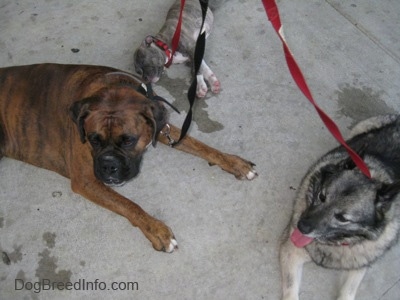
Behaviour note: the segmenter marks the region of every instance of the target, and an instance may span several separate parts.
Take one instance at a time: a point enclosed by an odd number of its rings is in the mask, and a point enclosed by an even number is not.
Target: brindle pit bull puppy
[[[154,83],[158,81],[162,75],[166,64],[171,57],[171,49],[172,39],[176,29],[179,17],[181,1],[176,0],[170,9],[167,15],[166,20],[160,31],[154,36],[149,35],[144,40],[140,46],[135,52],[134,57],[134,64],[136,72],[141,75],[144,81],[148,83],[150,82]],[[200,4],[198,0],[186,0],[182,17],[182,23],[180,39],[177,51],[172,59],[172,63],[182,63],[194,59],[195,46],[200,31],[202,20],[202,13]],[[205,97],[208,89],[205,81],[208,82],[213,93],[219,93],[220,89],[220,82],[203,59],[197,78],[197,97],[201,98]],[[208,7],[203,29],[206,33],[206,38],[210,34],[213,22],[213,16],[212,12]]]

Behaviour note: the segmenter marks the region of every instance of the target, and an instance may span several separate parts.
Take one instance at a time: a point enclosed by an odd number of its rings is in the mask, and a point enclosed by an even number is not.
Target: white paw
[[[178,244],[176,240],[174,239],[172,239],[168,248],[169,249],[164,250],[166,251],[164,252],[171,253],[176,249],[178,249]]]
[[[248,174],[246,174],[246,178],[249,180],[252,180],[258,176],[258,173],[253,169],[251,172],[250,170]]]
[[[197,75],[197,85],[196,94],[198,98],[204,98],[208,90],[206,82],[205,83],[203,75]]]
[[[212,92],[216,94],[220,92],[221,85],[219,80],[216,77],[214,73],[207,79],[210,85],[211,89]]]

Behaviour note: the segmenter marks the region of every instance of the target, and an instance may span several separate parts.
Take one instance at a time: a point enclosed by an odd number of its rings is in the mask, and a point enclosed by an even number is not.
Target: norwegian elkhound
[[[290,223],[284,232],[280,253],[280,259],[282,278],[283,299],[298,299],[302,268],[305,262],[312,261],[323,267],[346,271],[343,284],[337,299],[353,299],[369,265],[375,261],[397,242],[400,230],[400,115],[387,115],[372,118],[361,122],[353,128],[348,144],[363,158],[370,171],[372,179],[368,178],[356,167],[343,147],[338,147],[327,153],[315,163],[304,177],[298,190],[294,205],[294,211]]]

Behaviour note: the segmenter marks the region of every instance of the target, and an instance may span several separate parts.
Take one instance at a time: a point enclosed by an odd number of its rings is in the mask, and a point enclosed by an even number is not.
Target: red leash
[[[185,0],[181,0],[180,11],[179,17],[176,29],[174,35],[172,39],[172,43],[171,47],[172,47],[171,51],[171,55],[169,58],[169,59],[165,65],[167,68],[172,64],[173,57],[178,47],[181,33],[182,19],[185,2]]]
[[[262,0],[265,9],[269,20],[272,24],[283,44],[284,51],[288,67],[292,76],[299,88],[315,108],[321,119],[327,128],[339,143],[345,148],[352,159],[359,169],[369,178],[371,178],[370,172],[366,164],[354,150],[348,146],[336,124],[330,118],[315,102],[300,69],[297,64],[289,48],[280,31],[281,27],[281,23],[278,8],[274,0]]]

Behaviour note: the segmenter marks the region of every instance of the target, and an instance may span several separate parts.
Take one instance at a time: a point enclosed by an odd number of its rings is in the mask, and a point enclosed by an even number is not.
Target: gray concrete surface
[[[280,294],[279,268],[277,259],[278,239],[290,215],[295,189],[309,165],[318,157],[336,144],[294,83],[287,69],[280,42],[268,21],[260,1],[230,0],[220,2],[215,13],[215,27],[207,43],[206,59],[221,81],[223,90],[219,95],[198,101],[191,135],[221,150],[240,155],[256,163],[259,177],[251,182],[240,181],[201,160],[160,145],[146,154],[139,178],[116,190],[135,201],[151,214],[167,223],[174,230],[180,249],[172,254],[156,253],[141,232],[119,216],[94,205],[71,191],[68,180],[56,174],[5,158],[0,162],[0,247],[4,257],[0,265],[0,299],[278,299]],[[400,2],[396,0],[362,0],[340,1],[280,0],[279,6],[286,37],[317,101],[338,124],[345,136],[355,122],[375,114],[400,111]],[[158,32],[172,0],[98,1],[56,0],[20,1],[0,0],[0,67],[45,62],[99,64],[132,71],[132,53],[146,35]],[[400,299],[400,247],[396,246],[369,270],[359,290],[357,299]],[[307,265],[304,273],[300,299],[334,299],[339,282],[338,272]],[[189,85],[190,72],[187,66],[172,66],[155,89],[185,112],[185,93]],[[106,290],[75,291],[59,290],[49,291],[19,290],[15,279],[33,283],[43,279],[59,282],[99,281],[108,284]],[[116,291],[108,289],[112,282],[137,282],[138,291]],[[171,122],[180,125],[184,116],[171,113]]]

